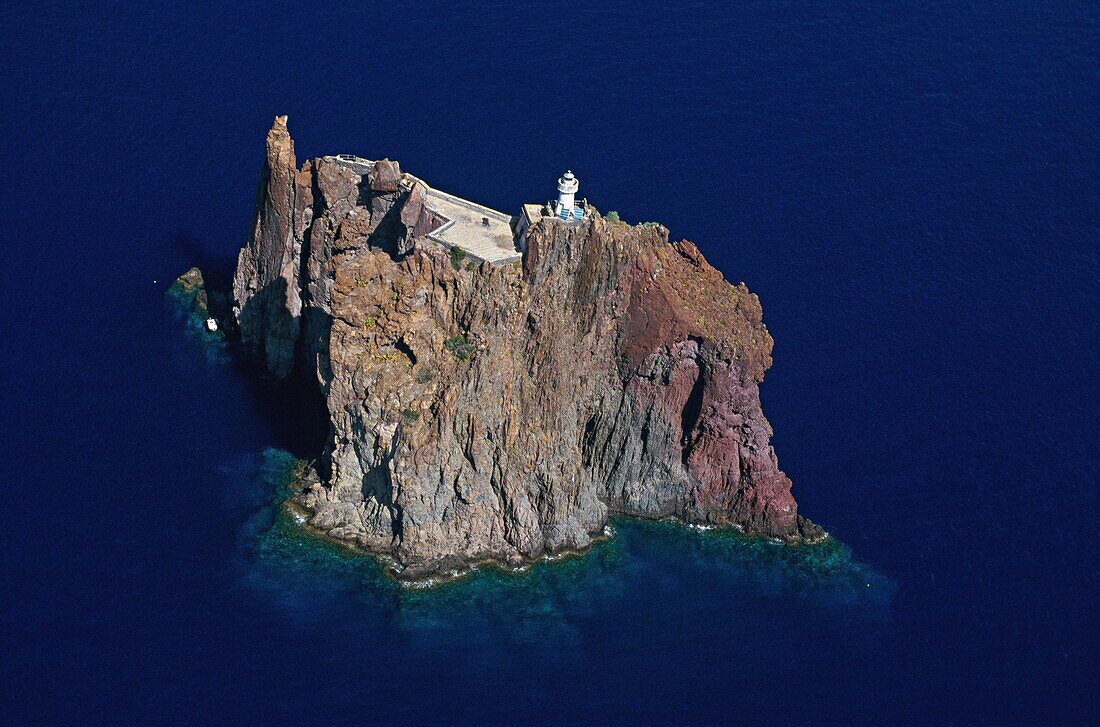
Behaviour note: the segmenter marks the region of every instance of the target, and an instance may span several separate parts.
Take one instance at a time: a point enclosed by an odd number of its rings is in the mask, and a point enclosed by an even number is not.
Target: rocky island
[[[270,129],[252,236],[240,253],[233,282],[231,326],[241,351],[276,381],[299,376],[324,397],[331,431],[324,453],[292,502],[311,529],[387,559],[396,578],[412,581],[454,572],[484,561],[516,565],[547,554],[582,550],[604,531],[609,515],[675,519],[691,524],[724,525],[791,543],[817,542],[827,536],[798,513],[789,478],[779,469],[757,389],[771,363],[772,339],[763,323],[759,299],[743,285],[730,285],[690,241],[670,241],[667,229],[657,224],[629,225],[573,197],[577,184],[570,173],[559,180],[559,202],[526,206],[515,218],[437,191],[388,160],[373,162],[343,155],[309,160],[299,168],[284,116]]]

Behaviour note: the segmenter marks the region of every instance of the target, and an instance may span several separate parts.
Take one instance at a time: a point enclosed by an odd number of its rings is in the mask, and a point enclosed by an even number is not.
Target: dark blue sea
[[[1098,325],[1100,294],[1100,10],[1093,2],[880,2],[812,3],[437,3],[3,3],[0,7],[0,253],[0,424],[0,708],[5,723],[250,723],[1083,724],[1097,721],[1100,583]],[[376,564],[303,536],[273,507],[290,456],[310,456],[317,424],[182,319],[164,293],[175,276],[197,264],[223,287],[250,229],[266,134],[274,115],[287,113],[300,160],[334,152],[393,158],[435,186],[507,211],[549,197],[562,170],[573,168],[589,201],[632,222],[658,220],[760,296],[776,348],[761,394],[781,464],[793,479],[800,509],[836,537],[835,545],[812,552],[665,524],[614,522],[614,537],[582,558],[540,564],[522,576],[485,571],[449,587],[407,592],[380,576]]]

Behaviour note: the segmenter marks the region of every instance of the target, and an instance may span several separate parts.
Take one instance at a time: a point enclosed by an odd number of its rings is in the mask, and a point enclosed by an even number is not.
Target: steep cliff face
[[[610,513],[651,517],[675,516],[688,522],[737,525],[751,532],[797,542],[821,538],[820,529],[798,516],[789,479],[779,470],[756,389],[769,365],[772,344],[756,296],[725,281],[690,242],[670,242],[666,228],[606,221],[593,211],[582,223],[545,218],[532,228],[522,264],[455,264],[447,252],[421,236],[434,225],[417,184],[404,182],[394,162],[379,163],[368,176],[326,159],[313,160],[298,172],[283,118],[271,130],[254,234],[240,257],[233,290],[243,349],[280,379],[298,365],[313,373],[326,398],[332,431],[319,478],[297,497],[315,529],[394,559],[399,577],[419,578],[487,559],[515,564],[548,552],[584,548],[603,528]]]
[[[293,368],[295,347],[299,336],[302,301],[299,270],[305,230],[310,226],[312,210],[311,177],[307,170],[297,171],[293,144],[284,117],[277,117],[267,137],[267,155],[258,192],[255,220],[249,244],[240,251],[233,287],[234,314],[238,322],[242,348],[278,378],[286,378]]]

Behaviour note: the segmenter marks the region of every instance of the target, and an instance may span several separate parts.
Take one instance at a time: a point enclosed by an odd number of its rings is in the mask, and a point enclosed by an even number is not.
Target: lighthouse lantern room
[[[574,175],[571,170],[567,170],[559,179],[557,183],[557,188],[559,196],[554,208],[555,215],[568,219],[573,216],[575,205],[575,196],[579,188],[579,181]]]

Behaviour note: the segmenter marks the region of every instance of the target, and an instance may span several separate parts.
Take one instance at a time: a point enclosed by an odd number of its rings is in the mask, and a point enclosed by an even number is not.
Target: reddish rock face
[[[732,287],[705,260],[694,244],[684,241],[638,249],[625,281],[628,299],[618,341],[620,367],[633,410],[644,411],[651,432],[654,418],[663,422],[668,435],[645,441],[652,460],[661,458],[655,450],[664,448],[665,470],[673,481],[681,477],[686,482],[678,515],[688,520],[720,524],[734,524],[750,531],[788,539],[798,539],[799,523],[789,480],[780,470],[769,442],[771,430],[760,409],[757,385],[770,362],[771,339],[762,323],[759,301],[742,286]]]
[[[423,577],[484,559],[515,563],[552,551],[582,548],[605,526],[609,513],[739,526],[746,531],[797,542],[821,538],[822,531],[798,516],[789,479],[779,470],[756,389],[771,361],[771,339],[761,320],[760,301],[742,285],[731,286],[689,241],[670,243],[665,228],[605,221],[595,212],[579,223],[546,218],[532,227],[522,265],[462,267],[422,235],[429,222],[421,190],[387,186],[397,169],[379,171],[365,183],[347,168],[317,159],[297,173],[277,121],[252,242],[242,253],[235,285],[243,346],[276,376],[285,376],[293,364],[313,373],[328,403],[332,433],[322,470],[329,474],[298,497],[314,528],[394,559],[401,578]],[[260,295],[273,284],[282,297]]]
[[[386,159],[377,162],[369,176],[369,188],[378,192],[397,192],[399,189],[399,182],[401,175],[400,167],[397,162]]]

